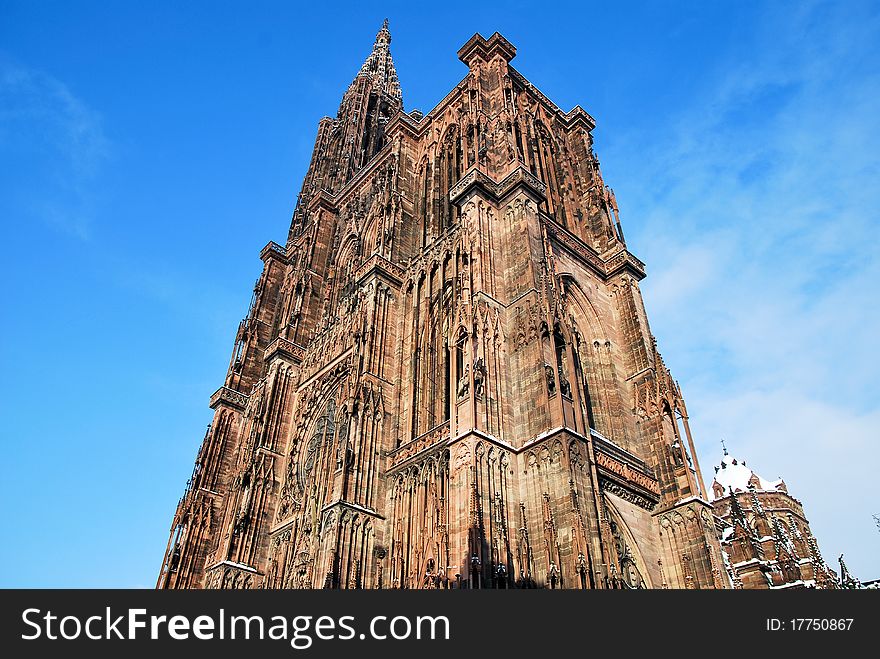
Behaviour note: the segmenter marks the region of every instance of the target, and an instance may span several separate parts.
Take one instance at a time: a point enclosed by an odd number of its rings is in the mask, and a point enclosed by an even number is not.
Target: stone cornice
[[[243,572],[259,575],[262,573],[252,566],[240,563],[236,563],[228,560],[224,560],[213,564],[206,570],[210,572],[220,568],[228,568],[242,571]]]
[[[653,510],[657,503],[656,497],[651,496],[647,496],[626,484],[622,484],[615,480],[604,478],[600,474],[599,479],[600,488],[604,492],[609,493],[649,511]]]
[[[387,473],[393,473],[441,449],[446,449],[455,445],[469,437],[473,437],[497,446],[515,455],[523,451],[500,439],[476,429],[470,429],[454,437],[450,437],[449,422],[446,421],[423,434],[386,453],[392,459]],[[565,430],[561,428],[557,431]]]
[[[560,426],[543,432],[525,442],[519,449],[515,449],[515,453],[523,453],[549,440],[557,435],[564,433],[580,439],[586,441],[586,438],[580,433],[573,429],[562,426]]]
[[[595,453],[597,470],[599,474],[626,487],[632,488],[653,500],[655,504],[659,501],[660,490],[658,481],[625,463],[617,460],[608,454],[603,452],[597,446]]]
[[[293,342],[281,337],[277,337],[267,348],[264,352],[264,361],[269,361],[277,356],[288,359],[295,364],[301,363],[304,358],[306,349]]]
[[[375,274],[382,276],[391,283],[397,286],[401,285],[405,277],[405,273],[404,269],[378,254],[372,254],[360,267],[357,272],[356,279],[359,284],[371,275]]]
[[[593,130],[596,125],[596,120],[580,106],[576,105],[573,109],[566,113],[540,91],[521,73],[512,67],[508,67],[508,71],[511,77],[535,95],[545,106],[561,123],[565,128],[570,130],[580,125],[586,128],[588,132]]]
[[[645,264],[623,247],[620,251],[605,261],[606,276],[609,278],[623,271],[627,271],[639,280],[643,279],[646,275],[645,270]]]
[[[524,188],[539,201],[545,200],[546,186],[524,167],[520,166],[500,181],[496,181],[482,171],[475,168],[466,173],[450,191],[449,196],[450,201],[455,203],[463,197],[472,188],[478,187],[496,201],[500,201],[517,189]]]
[[[224,386],[222,386],[211,396],[209,405],[213,410],[222,405],[243,411],[246,407],[249,399],[249,396]]]
[[[386,133],[390,142],[397,133],[405,130],[411,138],[420,139],[430,128],[437,117],[442,115],[448,105],[463,91],[470,72],[450,90],[448,94],[429,111],[417,120],[410,114],[403,111],[396,114],[391,118],[386,126]]]
[[[409,137],[413,139],[418,138],[430,122],[426,120],[426,115],[418,120],[409,113],[402,110],[394,115],[388,122],[385,127],[386,134],[390,139],[398,133],[404,133]]]
[[[691,506],[698,506],[707,509],[714,517],[715,513],[712,504],[701,498],[697,497],[689,497],[689,498],[673,501],[663,505],[663,507],[654,511],[655,515],[669,512],[678,508],[683,508]]]
[[[388,452],[390,463],[388,469],[389,474],[396,471],[401,467],[417,458],[427,454],[431,451],[447,445],[449,439],[450,423],[446,421],[417,437]]]
[[[385,517],[373,509],[365,507],[355,503],[339,499],[323,506],[320,512],[325,513],[334,508],[346,508],[352,511],[368,515],[378,519],[384,520]]]
[[[349,346],[319,369],[310,374],[298,384],[297,388],[300,392],[319,378],[332,371],[346,360],[353,353],[353,348]],[[306,353],[313,349],[316,344],[314,338],[310,343]]]
[[[572,110],[564,114],[560,111],[561,118],[566,128],[571,129],[581,125],[588,131],[592,131],[596,125],[596,120],[579,105],[576,105]]]
[[[645,264],[623,247],[605,260],[597,252],[575,235],[548,216],[542,216],[549,235],[560,246],[566,249],[583,263],[587,265],[596,273],[607,279],[621,272],[628,272],[641,281],[646,276],[645,269]]]
[[[320,189],[312,195],[308,202],[307,206],[309,210],[314,211],[321,207],[333,213],[338,211],[336,203],[336,196],[324,189]]]
[[[648,510],[652,510],[660,502],[660,486],[652,471],[643,460],[608,440],[596,431],[591,430],[596,468],[602,489],[618,496]]]
[[[358,189],[359,185],[378,167],[385,161],[392,151],[392,143],[390,141],[379,151],[345,183],[335,193],[322,188],[317,190],[308,201],[307,208],[311,211],[316,211],[320,206],[333,213],[338,213],[339,209],[347,200],[349,194]],[[395,115],[395,120],[402,112]]]
[[[284,264],[288,263],[286,248],[278,244],[273,241],[269,241],[265,247],[260,251],[260,259],[265,262],[270,258],[275,258]]]
[[[461,61],[470,67],[474,58],[479,58],[487,63],[496,55],[500,55],[507,63],[516,56],[516,48],[497,31],[487,40],[479,33],[474,34],[458,51],[457,56]]]
[[[610,441],[594,430],[591,429],[591,436],[595,450],[608,456],[616,462],[623,465],[644,475],[656,484],[653,472],[642,459]],[[646,485],[646,488],[659,494],[659,489],[652,485]],[[622,473],[629,473],[625,471]]]

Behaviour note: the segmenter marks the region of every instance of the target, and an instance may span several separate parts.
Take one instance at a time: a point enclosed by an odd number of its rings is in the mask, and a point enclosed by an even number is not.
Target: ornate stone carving
[[[221,387],[211,396],[210,403],[210,408],[215,409],[219,406],[224,404],[239,410],[244,410],[247,406],[249,398],[248,396],[232,389],[225,387]]]
[[[650,513],[664,492],[664,507],[683,492],[681,468],[661,461],[663,409],[683,410],[682,396],[649,338],[637,283],[645,267],[625,249],[616,200],[602,178],[590,135],[594,122],[580,107],[565,113],[507,64],[516,52],[501,36],[473,38],[462,52],[471,73],[434,108],[422,116],[402,111],[401,89],[390,54],[390,30],[383,24],[364,66],[344,95],[336,117],[321,120],[312,157],[284,246],[270,242],[261,253],[263,269],[235,343],[224,385],[210,398],[215,416],[176,514],[160,587],[417,588],[604,587],[613,563],[615,583],[636,587],[649,578],[637,560],[644,544],[668,561],[686,552],[693,558],[692,580],[702,588],[712,583],[699,569],[707,549],[678,533],[684,526],[710,538],[711,519],[663,508],[655,525]],[[615,499],[634,520],[634,534],[605,520],[605,504]]]
[[[605,479],[600,479],[600,484],[603,490],[615,495],[621,498],[649,511],[653,510],[657,502],[639,494],[624,486],[616,482]]]

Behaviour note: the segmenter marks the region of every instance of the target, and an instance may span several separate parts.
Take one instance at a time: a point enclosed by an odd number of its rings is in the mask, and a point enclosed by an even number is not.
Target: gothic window
[[[443,421],[449,421],[450,417],[450,406],[449,402],[451,386],[450,350],[448,346],[444,346],[444,383],[443,406]]]
[[[547,185],[548,197],[548,212],[559,222],[564,226],[568,225],[562,197],[563,191],[561,172],[557,159],[557,151],[552,136],[545,126],[541,121],[536,121],[535,125],[536,137],[536,147],[538,163],[538,171],[536,175]]]
[[[313,433],[304,446],[300,456],[299,465],[300,469],[299,474],[302,488],[306,489],[315,466],[319,462],[322,451],[322,446],[332,445],[335,434],[335,400],[331,397],[316,424]]]
[[[428,241],[428,230],[431,218],[430,210],[430,190],[431,168],[429,163],[425,161],[421,174],[421,197],[420,202],[421,238],[421,243],[424,248]]]
[[[612,519],[610,525],[614,541],[614,545],[620,567],[620,572],[612,577],[614,588],[633,589],[642,589],[647,587],[636,564],[634,556],[621,527]]]
[[[588,385],[587,373],[584,371],[585,367],[580,355],[580,348],[581,344],[577,327],[574,325],[572,334],[574,338],[572,347],[573,371],[575,381],[582,383],[582,402],[583,410],[589,428],[596,428],[593,410],[593,403],[590,389]]]
[[[426,369],[427,383],[427,394],[425,398],[428,408],[426,411],[427,417],[427,424],[426,431],[433,427],[436,422],[435,413],[436,401],[438,400],[437,381],[440,374],[437,361],[440,356],[438,349],[438,317],[436,313],[436,303],[435,305],[434,312],[427,340],[427,350],[428,368]]]
[[[421,398],[420,378],[421,372],[421,342],[420,338],[421,318],[420,312],[422,308],[421,302],[423,289],[425,285],[424,278],[420,278],[418,282],[412,289],[412,304],[413,314],[411,336],[411,372],[410,423],[411,437],[419,435],[419,410]]]
[[[519,121],[515,121],[513,124],[514,133],[518,159],[521,161],[525,161],[522,135],[519,123]]]

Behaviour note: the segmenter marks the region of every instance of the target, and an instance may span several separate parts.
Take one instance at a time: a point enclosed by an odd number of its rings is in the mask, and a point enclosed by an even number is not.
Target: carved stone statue
[[[553,367],[549,364],[545,364],[545,372],[547,383],[547,387],[549,395],[553,396],[556,392],[556,381]]]
[[[476,398],[481,398],[483,391],[486,374],[486,370],[483,359],[479,357],[474,366],[474,393]]]
[[[559,385],[560,391],[562,395],[570,398],[572,393],[571,388],[570,382],[565,376],[561,367],[559,370]]]
[[[457,390],[457,396],[459,400],[463,399],[468,396],[469,390],[469,366],[466,364],[462,376],[459,378]]]

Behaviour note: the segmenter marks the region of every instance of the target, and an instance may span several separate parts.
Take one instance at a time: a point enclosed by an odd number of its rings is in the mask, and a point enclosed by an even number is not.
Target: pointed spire
[[[796,548],[790,535],[787,530],[778,517],[774,516],[771,516],[772,525],[776,538],[777,546],[782,545],[789,553],[793,558],[800,558]]]
[[[734,523],[739,522],[744,529],[751,534],[751,529],[748,524],[745,514],[732,487],[729,490],[731,514],[731,517]]]
[[[753,509],[758,515],[763,516],[766,514],[758,498],[757,493],[753,488],[751,492],[753,503]]]
[[[843,589],[857,589],[861,588],[861,582],[850,573],[845,563],[843,554],[841,554],[839,558],[840,572],[840,584]]]
[[[827,568],[827,566],[819,550],[815,537],[810,534],[807,539],[811,554],[815,563],[820,566],[823,570]]]
[[[397,74],[392,59],[390,50],[391,36],[388,26],[389,22],[386,17],[376,37],[372,52],[363,64],[359,72],[358,77],[364,76],[373,78],[375,88],[382,91],[393,98],[402,103],[402,94]]]

